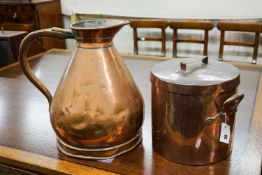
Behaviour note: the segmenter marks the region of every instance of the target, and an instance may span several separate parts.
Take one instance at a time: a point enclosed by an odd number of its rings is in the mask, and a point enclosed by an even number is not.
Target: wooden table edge
[[[37,154],[8,147],[0,145],[0,163],[6,165],[17,168],[37,173],[52,174],[59,174],[57,173],[64,174],[86,175],[94,175],[92,174],[101,175],[113,175],[117,173],[115,173],[100,169],[71,162],[54,158],[49,157]]]
[[[130,53],[124,52],[122,52],[120,53],[122,57],[127,57],[137,59],[149,59],[164,60],[168,60],[175,59],[177,58],[169,57],[154,56],[148,55],[135,55]],[[254,64],[242,62],[232,61],[224,61],[226,60],[222,61],[233,65],[234,65],[238,67],[249,68],[253,68],[257,69],[258,68],[262,68],[262,65],[260,64]]]
[[[44,52],[37,54],[26,59],[28,60],[32,60],[40,57],[41,56],[45,55],[45,54],[57,51],[62,52],[70,52],[73,50],[69,49],[52,49],[48,50]],[[15,63],[10,64],[6,66],[0,67],[0,72],[16,66],[19,65],[19,62],[15,62]]]
[[[157,56],[145,55],[136,55],[126,52],[120,52],[120,54],[122,57],[126,57],[136,59],[140,59],[163,60],[167,60],[174,59],[176,58],[170,57]],[[238,67],[249,68],[256,68],[254,69],[260,68],[258,69],[262,68],[262,65],[258,64],[253,64],[241,62],[231,61],[223,61],[232,64]],[[28,60],[31,60],[39,57],[48,53],[55,52],[55,51],[64,52],[72,52],[72,49],[59,49],[53,48],[55,49],[51,49],[45,52],[40,53],[28,58]],[[20,62],[16,62],[14,63],[0,68],[0,71],[2,71],[18,65],[19,63]]]
[[[262,72],[260,75],[258,87],[256,95],[255,106],[252,117],[252,119],[249,132],[249,137],[247,141],[247,146],[241,160],[240,171],[239,170],[240,175],[245,175],[252,174],[261,175],[262,171],[262,145],[257,143],[262,142],[262,90]],[[251,154],[252,152],[256,152],[258,154]]]
[[[1,145],[0,146],[0,163],[11,166],[14,166],[21,169],[30,170],[34,172],[38,172],[48,174],[60,173],[63,174],[73,174],[80,175],[84,174],[87,175],[91,174],[104,175],[110,175],[115,173],[100,169],[71,162],[49,157],[20,150]],[[248,163],[255,163],[253,162],[248,162],[246,158],[250,155],[249,152],[254,150],[258,151],[257,158],[258,162],[255,162],[257,170],[259,169],[258,174],[261,172],[262,148],[257,146],[256,144],[251,144],[257,141],[262,141],[262,136],[259,131],[258,133],[256,128],[262,126],[262,120],[260,120],[260,116],[262,113],[262,72],[260,75],[258,88],[251,126],[249,138],[250,143],[245,150],[245,157],[244,155],[241,161],[240,174],[246,175],[253,170],[246,167]],[[127,53],[121,53],[122,56],[127,57],[131,57],[136,59],[140,58],[145,59],[154,59],[167,60],[172,58],[157,57],[155,56],[138,56]],[[56,51],[63,52],[71,52],[71,49],[52,49],[45,52],[41,53],[27,59],[31,60],[48,53]],[[244,63],[230,62],[232,64],[238,66],[249,68],[262,68],[262,65],[256,65]],[[0,68],[0,71],[2,71],[18,65],[20,63],[16,63]]]

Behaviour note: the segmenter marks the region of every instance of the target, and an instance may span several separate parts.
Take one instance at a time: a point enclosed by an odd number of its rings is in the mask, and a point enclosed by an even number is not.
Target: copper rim
[[[114,27],[119,26],[125,25],[131,23],[127,20],[121,20],[113,19],[115,20],[109,19],[101,19],[97,20],[84,20],[74,23],[70,24],[70,28],[74,30],[92,30],[97,29],[95,30],[99,29],[114,28]],[[83,23],[97,22],[98,21],[103,22],[101,21],[110,22],[112,23],[109,25],[100,25],[102,26],[97,25],[85,27],[79,27],[75,25]]]
[[[66,155],[72,157],[84,159],[92,159],[96,160],[101,159],[108,159],[113,158],[132,150],[133,149],[142,142],[142,133],[140,130],[139,133],[134,137],[126,142],[119,145],[114,146],[110,147],[102,148],[80,148],[69,145],[62,141],[61,139],[57,138],[57,146],[60,151]]]

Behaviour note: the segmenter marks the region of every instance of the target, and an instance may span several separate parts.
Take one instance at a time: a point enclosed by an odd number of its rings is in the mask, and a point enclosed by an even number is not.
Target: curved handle
[[[34,40],[40,37],[50,37],[60,39],[74,38],[72,32],[68,30],[57,28],[52,28],[50,29],[45,29],[32,32],[29,34],[22,40],[19,51],[19,57],[20,65],[24,73],[29,80],[45,95],[50,105],[52,100],[52,96],[50,92],[46,87],[33,73],[28,63],[27,56],[27,52],[29,47]]]
[[[220,113],[216,114],[216,115],[211,117],[207,117],[205,120],[206,125],[208,125],[214,122],[215,121],[219,120],[221,116],[226,115],[233,115],[236,111],[239,104],[242,100],[244,98],[244,94],[234,94],[234,95],[230,97],[223,103],[222,108]]]
[[[231,115],[237,111],[237,108],[239,104],[242,100],[244,98],[244,94],[236,94],[234,95],[229,98],[223,103],[222,110],[223,113],[229,113]]]

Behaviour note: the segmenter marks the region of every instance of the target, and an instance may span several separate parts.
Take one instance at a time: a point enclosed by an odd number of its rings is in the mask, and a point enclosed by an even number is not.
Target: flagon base
[[[96,159],[94,160],[102,159],[106,159],[113,158],[129,151],[136,147],[142,140],[142,132],[140,131],[135,137],[128,141],[122,144],[111,147],[101,148],[80,148],[71,146],[65,143],[60,139],[58,137],[57,142],[57,146],[60,151],[66,155],[72,157],[84,159]]]

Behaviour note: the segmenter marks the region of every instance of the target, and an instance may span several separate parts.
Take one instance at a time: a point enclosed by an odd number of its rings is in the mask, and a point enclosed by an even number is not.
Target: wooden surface
[[[62,28],[63,26],[60,1],[58,0],[38,0],[34,1],[12,2],[5,1],[0,3],[0,27],[3,27],[4,30],[25,31],[29,32],[41,29],[54,27],[58,27]],[[65,42],[60,40],[45,38],[33,43],[34,46],[42,47],[47,50],[54,48],[65,48]],[[37,49],[40,50],[42,49]]]
[[[49,157],[20,150],[4,146],[0,146],[0,166],[3,165],[3,168],[0,167],[0,175],[2,171],[4,173],[9,171],[13,172],[17,172],[21,174],[20,172],[28,172],[40,174],[63,174],[88,175],[94,175],[92,174],[101,175],[113,175],[114,173],[82,165]],[[11,166],[13,168],[8,168]]]
[[[0,31],[0,39],[3,39],[13,37],[19,35],[25,34],[27,32],[21,31]]]
[[[204,45],[203,50],[203,55],[206,56],[208,55],[208,45],[209,35],[209,31],[213,29],[214,25],[211,21],[201,20],[172,20],[170,21],[169,22],[169,27],[173,29],[173,57],[177,57],[177,43],[181,42],[188,43],[195,43],[202,44]],[[204,32],[204,36],[203,39],[191,39],[185,38],[187,39],[182,39],[178,37],[178,31],[181,30],[200,30]]]
[[[166,54],[166,35],[165,31],[168,26],[168,21],[166,20],[152,20],[154,19],[149,20],[143,19],[145,20],[136,20],[134,19],[130,21],[130,27],[134,28],[133,29],[133,34],[134,50],[134,54],[138,55],[139,50],[139,46],[138,41],[154,41],[161,42],[161,53],[164,57]],[[140,29],[144,29],[142,28],[154,28],[159,29],[161,30],[161,34],[160,37],[141,37],[141,34],[138,34]]]
[[[15,65],[0,69],[0,146],[0,163],[22,169],[28,171],[52,174],[57,170],[57,174],[68,174],[72,173],[85,174],[89,172],[104,174],[110,173],[99,169],[102,169],[123,174],[174,174],[178,175],[182,174],[253,174],[260,174],[261,168],[261,162],[262,138],[260,135],[262,122],[260,118],[261,111],[262,95],[261,89],[262,85],[260,66],[240,65],[241,79],[241,84],[238,91],[245,93],[245,98],[241,103],[237,114],[233,150],[232,154],[226,159],[217,163],[207,166],[190,166],[173,163],[164,159],[152,150],[151,142],[151,97],[149,75],[152,66],[164,59],[159,59],[132,57],[125,57],[124,60],[127,65],[143,95],[145,102],[145,120],[143,126],[143,143],[132,151],[114,159],[99,161],[91,161],[71,158],[64,155],[59,152],[56,147],[56,138],[49,121],[48,104],[45,98],[25,77],[22,73],[19,67]],[[50,88],[51,92],[55,91],[57,84],[64,69],[69,60],[71,52],[54,50],[42,55],[40,59],[33,59],[30,61],[33,69],[37,76]]]
[[[17,0],[13,1],[15,0],[11,1],[5,0],[2,2],[0,2],[0,4],[7,4],[5,3],[12,4],[36,4],[43,3],[47,3],[51,1],[54,1],[52,0]]]
[[[256,61],[258,53],[258,49],[260,37],[260,33],[262,33],[262,23],[254,22],[248,22],[228,21],[220,21],[219,23],[218,21],[217,27],[221,32],[220,37],[219,54],[219,58],[223,58],[224,50],[224,45],[238,46],[251,47],[253,48],[253,56],[252,54],[253,60],[255,60]],[[225,38],[226,32],[233,32],[231,31],[238,32],[249,32],[254,34],[255,36],[253,40],[253,42],[249,42],[245,41],[242,37],[240,41],[229,41],[226,39]]]
[[[17,61],[18,59],[18,57],[19,47],[22,40],[25,37],[26,33],[27,32],[19,31],[0,31],[0,51],[1,55],[0,60],[0,67],[5,66],[12,63]]]
[[[251,124],[249,133],[248,144],[245,149],[241,163],[240,174],[242,175],[253,174],[257,174],[259,173],[256,167],[260,167],[260,174],[262,174],[261,168],[262,156],[261,158],[262,148],[262,143],[261,145],[262,139],[261,131],[262,121],[261,117],[262,111],[262,87],[261,89],[262,83],[262,76],[260,76],[259,84],[260,86],[258,87],[255,109],[253,114],[253,118]],[[256,154],[253,153],[258,153]]]

